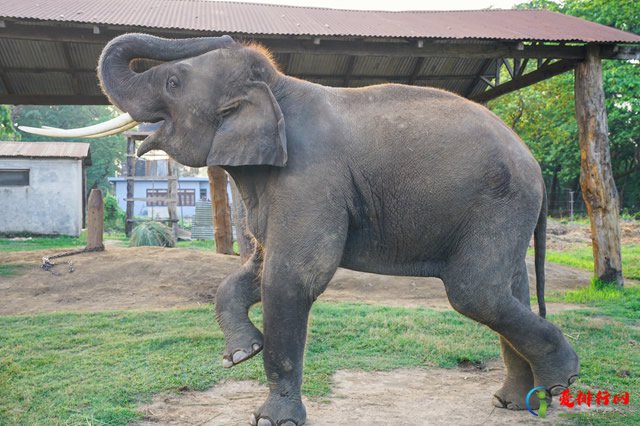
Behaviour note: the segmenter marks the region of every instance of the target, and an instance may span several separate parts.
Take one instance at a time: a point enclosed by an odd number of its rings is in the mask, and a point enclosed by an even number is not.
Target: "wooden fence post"
[[[240,194],[234,181],[231,178],[232,197],[234,216],[234,221],[236,228],[236,237],[238,242],[240,258],[242,264],[249,259],[253,253],[254,249],[254,243],[253,238],[248,229],[246,214],[246,208]]]
[[[175,173],[176,165],[173,159],[169,157],[167,160],[167,177],[168,181],[167,196],[169,200],[167,204],[168,208],[168,214],[170,221],[170,225],[175,239],[177,240],[178,236],[178,219],[177,208],[179,193],[178,195],[177,178],[177,174]]]
[[[215,166],[209,166],[207,169],[212,199],[215,244],[217,253],[226,254],[233,254],[233,243],[229,202],[227,192],[227,177],[226,173],[222,168]]]
[[[102,192],[100,189],[92,189],[89,196],[88,205],[87,245],[85,249],[87,251],[100,251],[104,250],[103,240],[104,220],[104,206]]]
[[[605,106],[599,45],[592,45],[587,47],[585,60],[577,65],[575,72],[575,105],[581,157],[581,167],[580,182],[585,203],[590,219],[593,250],[595,264],[594,268],[596,277],[605,282],[615,282],[618,286],[623,287],[619,216],[619,199],[612,172],[608,135],[608,126]]]

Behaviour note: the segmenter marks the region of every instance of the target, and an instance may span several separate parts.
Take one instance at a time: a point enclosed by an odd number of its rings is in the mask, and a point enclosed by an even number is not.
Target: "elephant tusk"
[[[93,138],[111,135],[122,132],[131,128],[138,124],[127,112],[111,120],[98,124],[86,127],[73,129],[62,129],[44,126],[39,128],[24,126],[17,126],[21,131],[41,135],[55,137],[80,137]]]

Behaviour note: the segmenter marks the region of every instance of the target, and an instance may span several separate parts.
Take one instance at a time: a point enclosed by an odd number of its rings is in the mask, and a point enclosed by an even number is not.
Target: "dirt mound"
[[[218,284],[240,265],[239,257],[220,255],[201,250],[146,247],[131,248],[109,247],[103,252],[86,253],[52,260],[56,262],[71,261],[75,272],[69,273],[68,265],[62,263],[52,269],[56,274],[40,269],[42,257],[65,250],[4,253],[0,263],[22,265],[19,274],[0,280],[0,315],[61,311],[95,311],[117,309],[159,309],[191,306],[213,302]],[[443,285],[439,279],[431,278],[384,276],[339,269],[321,300],[354,301],[399,306],[419,306],[448,309],[449,305]],[[547,290],[561,290],[588,285],[591,273],[548,263],[547,268]],[[531,261],[528,260],[532,290],[535,282]],[[551,313],[557,307],[550,303]]]

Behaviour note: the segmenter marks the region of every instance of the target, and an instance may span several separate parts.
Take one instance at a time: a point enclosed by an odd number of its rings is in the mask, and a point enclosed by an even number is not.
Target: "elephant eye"
[[[179,81],[177,77],[173,76],[171,76],[167,81],[166,86],[167,90],[173,90],[179,87]]]

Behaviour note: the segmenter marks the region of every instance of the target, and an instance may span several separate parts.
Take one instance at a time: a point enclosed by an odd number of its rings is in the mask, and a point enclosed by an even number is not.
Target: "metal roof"
[[[439,87],[473,99],[486,100],[485,90],[496,83],[496,78],[509,60],[516,79],[524,68],[523,64],[536,62],[543,79],[567,70],[584,58],[587,43],[600,43],[603,58],[640,59],[640,36],[561,14],[538,10],[496,10],[437,12],[413,11],[399,12],[355,11],[302,7],[193,0],[0,0],[0,104],[107,104],[107,100],[100,90],[95,70],[100,52],[110,39],[127,32],[144,32],[164,37],[214,36],[228,33],[237,39],[258,41],[271,50],[285,74],[330,86],[355,87],[387,82]],[[552,66],[558,59],[566,62]]]
[[[62,142],[12,142],[0,141],[0,157],[38,158],[67,158],[83,160],[85,165],[91,165],[90,154],[90,143]]]
[[[140,26],[140,27],[251,34],[368,37],[473,39],[640,43],[639,36],[570,16],[543,10],[418,11],[406,11],[402,12],[341,10],[321,8],[197,0],[82,0],[30,1],[0,0],[0,17],[110,25]]]

